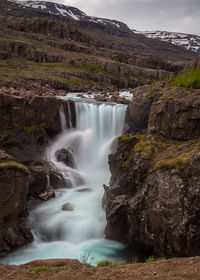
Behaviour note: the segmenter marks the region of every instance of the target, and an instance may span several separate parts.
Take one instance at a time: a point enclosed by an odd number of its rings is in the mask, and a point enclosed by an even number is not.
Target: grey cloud
[[[59,2],[68,5],[74,6],[92,16],[104,17],[125,22],[130,28],[141,30],[164,30],[195,34],[200,35],[200,0],[80,0],[50,0],[54,2]]]

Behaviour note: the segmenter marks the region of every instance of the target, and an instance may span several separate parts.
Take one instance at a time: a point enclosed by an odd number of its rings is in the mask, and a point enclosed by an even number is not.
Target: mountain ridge
[[[134,30],[133,28],[133,32],[134,32],[137,34],[141,34],[147,37],[147,38],[156,39],[179,46],[183,47],[188,50],[190,50],[197,53],[200,53],[200,36],[193,34],[182,33],[178,32],[162,31],[142,31]]]
[[[37,1],[29,0],[25,1],[19,0],[7,0],[10,2],[15,3],[19,5],[24,7],[36,9],[42,12],[52,15],[65,18],[66,19],[73,22],[73,24],[78,25],[87,25],[87,23],[101,26],[101,28],[107,28],[112,30],[111,32],[121,32],[134,35],[135,34],[139,35],[143,35],[147,38],[157,40],[171,44],[185,49],[192,52],[196,53],[200,53],[200,36],[196,35],[189,34],[176,32],[162,31],[140,31],[133,29],[129,28],[126,24],[120,21],[91,16],[89,16],[78,8],[71,6],[54,2],[44,1]]]
[[[86,13],[75,7],[62,4],[54,2],[42,1],[33,1],[27,0],[29,1],[14,0],[10,0],[8,1],[16,3],[22,6],[29,7],[36,9],[39,9],[45,12],[59,16],[61,16],[69,18],[72,20],[79,21],[87,21],[99,24],[107,25],[112,26],[112,28],[118,29],[121,31],[125,32],[132,33],[132,31],[125,23],[115,20],[108,19],[86,15]]]

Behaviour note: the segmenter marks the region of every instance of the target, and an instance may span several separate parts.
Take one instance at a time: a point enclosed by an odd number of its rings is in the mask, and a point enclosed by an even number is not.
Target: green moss
[[[128,159],[124,161],[123,161],[120,163],[122,168],[127,168],[129,165],[129,160]]]
[[[152,142],[145,139],[141,139],[134,147],[133,149],[137,152],[141,152],[142,157],[146,159],[153,159],[153,158],[155,155],[155,148],[153,143]]]
[[[155,92],[153,88],[151,88],[148,92],[145,97],[149,99],[153,97]]]
[[[13,134],[14,134],[19,130],[15,129],[0,129],[0,134],[4,133]]]
[[[40,123],[42,124],[36,125],[24,126],[23,129],[27,134],[30,134],[40,129],[44,130],[44,123]]]
[[[188,167],[189,163],[190,157],[188,154],[184,154],[180,156],[180,157],[168,159],[165,159],[155,164],[152,171],[154,172],[155,171],[162,168],[171,169],[173,173],[180,173],[183,169]]]
[[[8,168],[20,170],[26,173],[29,172],[28,168],[21,164],[15,161],[11,161],[12,160],[8,161],[5,161],[0,163],[0,169]]]

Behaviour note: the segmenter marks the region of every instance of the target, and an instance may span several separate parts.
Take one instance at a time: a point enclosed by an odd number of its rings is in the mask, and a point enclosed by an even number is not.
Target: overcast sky
[[[200,35],[200,0],[49,0],[53,2],[57,2],[76,7],[84,11],[87,15],[119,20],[127,24],[131,28],[139,30],[163,30],[180,32]]]

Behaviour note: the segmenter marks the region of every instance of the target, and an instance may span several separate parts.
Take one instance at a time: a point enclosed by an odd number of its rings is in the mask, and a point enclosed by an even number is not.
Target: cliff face
[[[138,87],[134,92],[134,101],[129,104],[126,119],[126,133],[139,133],[148,132],[148,134],[157,134],[169,138],[184,140],[195,138],[200,136],[200,93],[199,89],[193,90],[189,90],[182,88],[168,88],[170,87],[163,88],[163,84],[158,84],[154,87],[148,86]]]
[[[28,188],[30,174],[28,170],[24,165],[20,164],[12,157],[7,154],[2,150],[0,150],[0,210],[0,253],[8,251],[25,245],[32,241],[32,235],[29,229],[25,228],[23,224],[23,220],[26,215],[26,199]]]
[[[152,136],[149,139],[139,135],[129,137],[123,136],[119,138],[118,148],[117,152],[109,157],[110,170],[112,175],[109,186],[105,188],[105,196],[107,223],[105,234],[107,238],[109,238],[122,241],[133,247],[138,247],[148,253],[153,253],[158,256],[190,256],[200,254],[200,245],[199,247],[200,233],[199,214],[200,208],[199,204],[200,194],[200,155],[199,153],[200,143],[199,139],[188,143],[161,138],[157,136]]]
[[[53,188],[61,185],[62,180],[62,176],[56,172],[55,168],[43,160],[43,155],[46,147],[49,143],[50,139],[61,131],[61,125],[59,112],[62,105],[67,121],[67,126],[70,127],[70,119],[74,127],[76,122],[74,103],[70,101],[64,102],[54,97],[49,97],[25,95],[25,97],[2,93],[0,96],[0,186],[0,253],[12,250],[25,245],[32,241],[32,233],[23,224],[24,219],[28,214],[26,207],[28,199],[39,199],[41,194],[45,195],[44,199],[48,199],[54,195]],[[47,175],[51,178],[51,182],[53,186],[49,187],[47,181]]]
[[[181,89],[176,88],[164,93],[161,98],[157,101],[153,102],[150,113],[149,117],[148,128],[148,133],[153,133],[160,134],[166,137],[171,138],[188,140],[196,137],[200,137],[200,100],[199,96],[200,92],[199,90],[195,90],[188,93]]]
[[[54,136],[61,131],[61,125],[59,111],[62,105],[68,122],[67,125],[69,128],[70,116],[71,114],[73,127],[76,123],[75,114],[75,110],[74,103],[70,101],[69,102],[64,102],[54,97],[49,97],[35,96],[28,99],[18,96],[13,96],[6,94],[0,94],[0,115],[3,116],[0,120],[0,146],[4,148],[8,152],[22,162],[30,160],[33,160],[33,154],[37,157],[43,153],[44,147],[48,144],[48,139]]]
[[[138,247],[148,253],[160,256],[191,256],[200,254],[199,240],[200,240],[199,208],[200,190],[200,107],[199,90],[188,90],[181,88],[164,88],[160,83],[153,87],[143,87],[135,89],[134,100],[128,107],[125,131],[133,135],[119,137],[117,152],[109,157],[111,176],[109,186],[105,186],[104,205],[106,210],[107,224],[105,232],[106,237],[122,241],[134,248]]]

